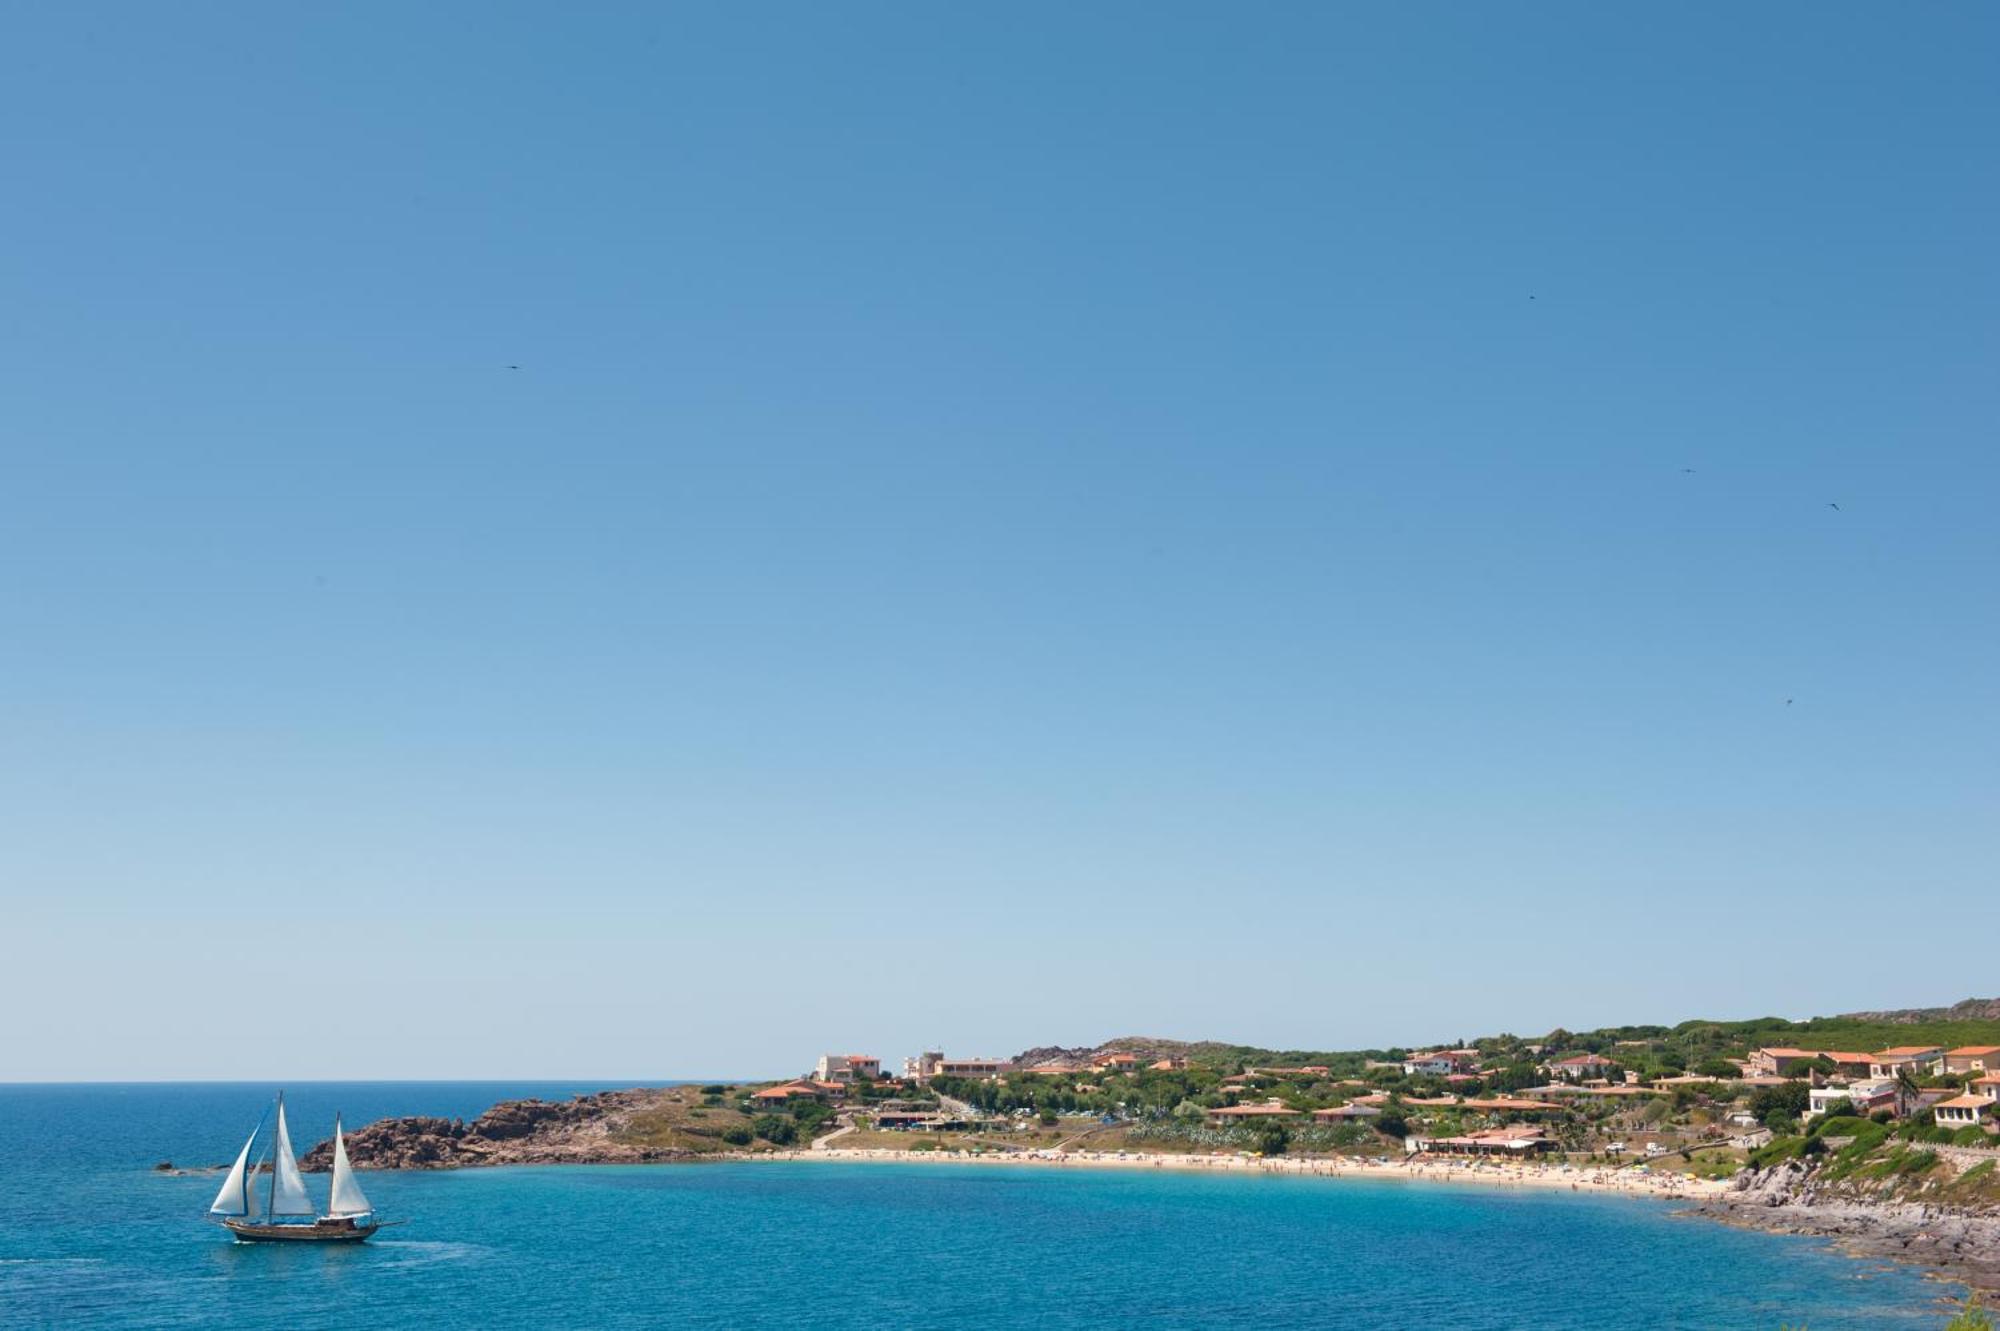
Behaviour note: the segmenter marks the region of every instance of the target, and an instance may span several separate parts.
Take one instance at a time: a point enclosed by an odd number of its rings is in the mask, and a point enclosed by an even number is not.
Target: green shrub
[[[1261,1128],[1256,1135],[1256,1149],[1267,1156],[1283,1155],[1290,1141],[1289,1133],[1282,1125],[1271,1124]]]
[[[1753,1168],[1764,1169],[1782,1162],[1798,1158],[1806,1140],[1803,1136],[1782,1136],[1774,1136],[1772,1141],[1750,1153],[1746,1162]]]
[[[1991,1317],[1982,1307],[1978,1296],[1974,1295],[1962,1311],[1947,1324],[1944,1331],[1994,1331],[1994,1323]]]
[[[720,1134],[723,1141],[731,1145],[740,1147],[750,1145],[753,1139],[753,1133],[750,1127],[738,1123],[727,1128]]]
[[[750,1125],[754,1135],[778,1145],[789,1145],[797,1140],[797,1126],[793,1119],[768,1114],[758,1116]]]
[[[1867,1127],[1866,1121],[1848,1114],[1831,1115],[1815,1120],[1809,1135],[1816,1136],[1829,1135],[1843,1137],[1854,1135]]]

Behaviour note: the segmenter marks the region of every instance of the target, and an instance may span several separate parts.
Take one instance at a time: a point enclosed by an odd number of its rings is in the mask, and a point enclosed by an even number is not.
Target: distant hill
[[[1186,1041],[1146,1036],[1123,1036],[1092,1046],[1044,1046],[1028,1049],[1015,1056],[1016,1065],[1027,1067],[1057,1063],[1087,1063],[1100,1054],[1130,1053],[1147,1062],[1164,1058],[1182,1059],[1195,1064],[1224,1065],[1247,1061],[1284,1064],[1322,1061],[1339,1056],[1328,1051],[1280,1050],[1215,1041]],[[1345,1051],[1345,1057],[1374,1056],[1384,1052],[1379,1050]]]
[[[1842,1014],[1837,1020],[1882,1024],[1908,1025],[1963,1021],[1987,1021],[2000,1020],[2000,998],[1969,998],[1946,1008],[1924,1008],[1861,1012]]]
[[[2000,1037],[2000,998],[1971,998],[1948,1007],[1897,1009],[1816,1017],[1800,1022],[1774,1017],[1727,1021],[1694,1019],[1674,1027],[1632,1026],[1577,1032],[1558,1030],[1534,1039],[1553,1048],[1601,1049],[1632,1040],[1672,1041],[1692,1051],[1699,1045],[1712,1049],[1787,1042],[1810,1048],[1875,1048],[1898,1042],[1898,1028],[1923,1028],[1902,1034],[1901,1041],[1924,1040],[1947,1044],[1990,1040]],[[1277,1050],[1217,1041],[1186,1041],[1147,1036],[1123,1036],[1092,1046],[1043,1046],[1025,1050],[1016,1057],[1017,1064],[1086,1063],[1102,1053],[1132,1053],[1147,1061],[1179,1057],[1197,1064],[1261,1063],[1283,1065],[1401,1057],[1402,1048],[1339,1051]],[[1486,1047],[1518,1048],[1516,1036],[1483,1036],[1474,1042]]]

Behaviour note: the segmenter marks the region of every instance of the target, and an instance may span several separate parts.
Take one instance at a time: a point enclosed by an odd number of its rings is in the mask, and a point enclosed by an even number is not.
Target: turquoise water
[[[220,1180],[156,1176],[152,1163],[209,1164],[229,1159],[262,1110],[267,1087],[0,1087],[0,1326],[851,1327],[928,1324],[1010,1331],[1015,1328],[1327,1326],[1356,1331],[1485,1329],[1774,1331],[1785,1320],[1821,1331],[1941,1327],[1938,1288],[1909,1271],[1853,1262],[1817,1243],[1672,1217],[1670,1204],[1590,1196],[1390,1182],[949,1165],[787,1164],[538,1168],[362,1176],[381,1210],[410,1219],[366,1246],[327,1249],[234,1244],[200,1218]],[[574,1084],[389,1084],[292,1087],[287,1097],[301,1150],[325,1134],[337,1107],[355,1124],[390,1112],[472,1116],[498,1099],[595,1089]]]

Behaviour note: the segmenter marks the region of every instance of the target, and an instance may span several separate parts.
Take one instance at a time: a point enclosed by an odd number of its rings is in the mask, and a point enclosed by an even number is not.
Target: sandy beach
[[[761,1161],[813,1161],[1020,1166],[1060,1169],[1167,1169],[1192,1172],[1371,1178],[1615,1193],[1664,1199],[1702,1201],[1721,1197],[1729,1191],[1729,1183],[1630,1167],[1610,1168],[1553,1163],[1426,1157],[1385,1162],[1327,1157],[1256,1157],[1231,1154],[1114,1153],[1089,1151],[996,1153],[831,1148],[770,1153],[745,1153],[731,1158]]]

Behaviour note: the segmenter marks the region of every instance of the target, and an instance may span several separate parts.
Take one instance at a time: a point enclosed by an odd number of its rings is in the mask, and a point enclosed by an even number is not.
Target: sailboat
[[[257,1178],[261,1158],[253,1163],[252,1154],[266,1123],[261,1119],[234,1162],[209,1212],[240,1241],[288,1241],[361,1242],[382,1227],[356,1180],[346,1152],[340,1119],[336,1117],[331,1190],[327,1212],[317,1213],[307,1193],[290,1141],[282,1091],[275,1105],[275,1127],[264,1153],[271,1164],[267,1178]]]

